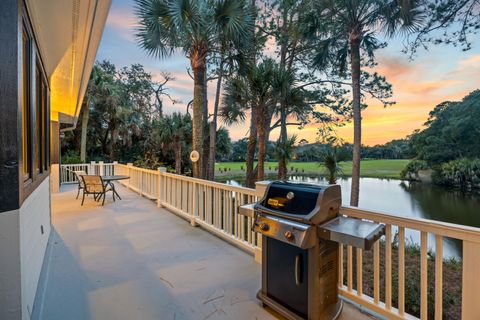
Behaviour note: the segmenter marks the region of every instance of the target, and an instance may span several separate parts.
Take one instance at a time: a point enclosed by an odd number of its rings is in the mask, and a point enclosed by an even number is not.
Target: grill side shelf
[[[385,232],[385,227],[384,225],[348,217],[339,216],[323,224],[318,226],[318,234],[320,238],[348,245],[365,250],[370,250],[373,245]]]
[[[238,209],[238,214],[253,218],[255,210],[254,209],[255,203],[250,203],[252,204],[247,204],[239,206]]]

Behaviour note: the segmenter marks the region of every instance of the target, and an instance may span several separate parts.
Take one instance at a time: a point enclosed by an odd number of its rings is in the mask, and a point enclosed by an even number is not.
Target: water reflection
[[[448,190],[430,185],[426,185],[391,179],[360,178],[360,198],[359,207],[394,214],[398,216],[417,217],[453,223],[476,227],[480,227],[480,194],[466,194],[461,192]],[[444,257],[461,257],[461,242],[444,237]],[[342,201],[344,205],[349,205],[351,181],[349,177],[338,181],[342,188]],[[290,176],[289,179],[293,181],[323,184],[328,182],[320,177],[298,176]],[[421,241],[419,232],[406,230],[406,237],[417,244]],[[433,235],[429,235],[428,244],[429,249],[434,251],[435,239]],[[227,183],[234,185],[243,185],[243,180],[228,180]]]

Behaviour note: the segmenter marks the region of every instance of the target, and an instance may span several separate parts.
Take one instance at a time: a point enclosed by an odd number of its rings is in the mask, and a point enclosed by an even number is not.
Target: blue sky
[[[383,143],[395,138],[403,138],[415,129],[420,128],[427,118],[430,110],[439,103],[446,100],[457,100],[479,87],[480,73],[480,44],[477,40],[470,51],[464,52],[458,48],[441,46],[431,47],[429,51],[421,50],[416,58],[411,62],[401,51],[403,47],[400,39],[391,40],[388,47],[377,52],[378,64],[377,71],[386,77],[393,86],[394,94],[393,99],[397,104],[385,110],[377,101],[368,101],[369,107],[363,114],[363,142],[368,145]],[[137,46],[134,37],[135,18],[133,10],[134,0],[113,0],[112,5],[97,56],[97,60],[109,60],[119,67],[127,66],[133,63],[142,63],[147,71],[153,74],[159,80],[161,71],[170,73],[176,78],[168,83],[172,97],[182,101],[174,106],[166,102],[166,112],[180,111],[185,112],[187,103],[193,98],[193,82],[187,74],[188,61],[181,52],[163,61],[150,57]],[[315,141],[317,129],[316,124],[309,124],[301,131],[291,126],[288,133],[296,133],[300,139],[304,138],[311,142]],[[232,139],[236,140],[245,137],[247,133],[247,124],[241,124],[229,128]],[[338,130],[340,136],[348,141],[352,139],[353,129],[350,123]],[[211,83],[209,87],[209,106],[213,104],[213,88],[215,84]],[[270,138],[275,139],[279,132],[273,132]]]

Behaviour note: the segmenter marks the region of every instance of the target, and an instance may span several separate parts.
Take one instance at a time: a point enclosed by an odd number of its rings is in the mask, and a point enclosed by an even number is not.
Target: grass
[[[361,176],[364,177],[383,178],[400,179],[400,173],[410,160],[394,160],[362,160],[361,165]],[[290,162],[288,165],[288,169],[289,173],[317,175],[324,175],[324,168],[317,162]],[[223,177],[235,177],[244,175],[245,171],[245,163],[241,162],[224,162],[216,164],[216,175],[219,175]],[[343,176],[351,176],[352,161],[346,161],[339,163],[343,171]],[[278,162],[266,162],[265,166],[267,174],[276,172],[278,168]]]

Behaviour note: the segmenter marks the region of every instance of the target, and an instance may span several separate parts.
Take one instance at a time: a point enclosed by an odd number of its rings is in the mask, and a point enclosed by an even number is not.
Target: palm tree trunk
[[[280,123],[281,121],[280,129],[281,127],[279,140],[280,144],[280,147],[285,149],[287,144],[287,129],[286,120],[287,116],[285,107],[281,107],[281,116]],[[286,180],[287,176],[287,160],[286,156],[287,155],[282,152],[281,157],[280,155],[279,160],[278,179],[281,180]]]
[[[216,139],[217,123],[217,119],[221,90],[223,74],[223,61],[221,61],[219,68],[219,73],[217,83],[215,99],[213,114],[213,118],[210,124],[210,143],[209,150],[208,173],[208,179],[213,181],[215,178],[215,169],[216,147]],[[223,60],[223,54],[220,58]]]
[[[287,26],[288,14],[287,7],[283,8],[282,16],[283,24],[282,22],[281,32],[283,36],[282,39],[280,49],[280,67],[282,71],[286,69],[286,64],[287,46],[286,39],[288,39],[288,31]],[[281,123],[281,128],[280,135],[279,139],[281,147],[285,148],[287,139],[287,131],[286,122],[287,114],[286,97],[287,91],[283,88],[282,88],[281,93],[281,99],[280,103],[281,113],[280,119]],[[286,180],[287,172],[287,162],[286,155],[282,153],[279,158],[279,162],[278,177],[279,180]]]
[[[115,147],[116,149],[116,145],[118,138],[118,129],[116,124],[114,121],[113,126],[113,127],[111,131],[111,139],[109,147],[109,155],[110,161],[115,161],[116,152]]]
[[[191,64],[194,76],[194,96],[193,103],[192,136],[192,142],[193,150],[196,150],[199,154],[199,160],[193,163],[192,166],[193,176],[196,178],[203,178],[203,151],[204,121],[203,116],[206,100],[205,96],[206,78],[206,62],[204,58],[198,60],[192,59]]]
[[[175,169],[177,174],[181,174],[181,169],[182,151],[181,142],[179,137],[175,137]]]
[[[89,99],[86,99],[86,102],[83,108],[82,117],[81,137],[80,158],[81,162],[84,163],[86,162],[86,154],[87,134],[88,130],[89,112]]]
[[[358,206],[359,200],[359,183],[360,171],[361,149],[361,103],[360,80],[360,74],[361,70],[360,63],[360,39],[358,34],[353,34],[350,36],[351,56],[352,91],[353,120],[354,124],[354,143],[353,147],[351,191],[350,204],[352,206]]]
[[[256,106],[252,105],[251,110],[251,117],[249,137],[247,146],[246,163],[246,186],[251,188],[254,187],[255,178],[254,169],[254,161],[255,153],[257,138],[257,127],[256,123],[257,119],[257,113]]]
[[[208,108],[208,86],[207,75],[207,71],[205,71],[205,80],[204,93],[203,116],[203,151],[202,158],[203,156],[202,163],[202,179],[208,179],[208,169],[209,149],[209,140],[208,138],[209,132],[208,117],[209,119]]]
[[[266,133],[265,126],[264,122],[267,115],[265,111],[265,105],[260,106],[257,120],[258,140],[258,155],[257,176],[257,180],[260,181],[264,180],[264,171],[266,151]]]

